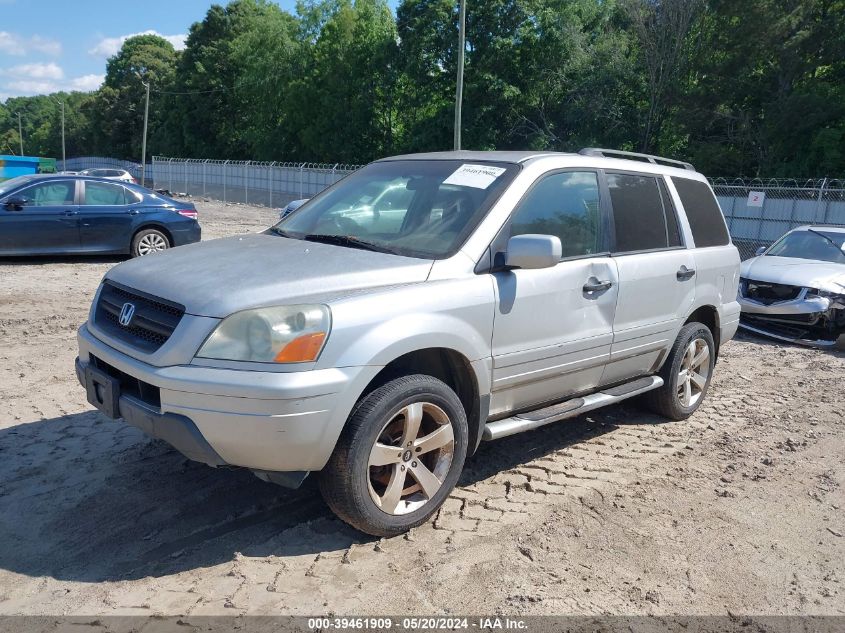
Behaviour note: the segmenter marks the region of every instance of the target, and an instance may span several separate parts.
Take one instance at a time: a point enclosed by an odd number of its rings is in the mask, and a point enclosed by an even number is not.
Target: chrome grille
[[[184,314],[183,306],[125,287],[107,280],[103,285],[95,312],[94,319],[96,326],[112,337],[147,353],[151,353],[159,349],[170,337]],[[134,313],[128,323],[120,324],[120,315],[126,303],[134,305]]]

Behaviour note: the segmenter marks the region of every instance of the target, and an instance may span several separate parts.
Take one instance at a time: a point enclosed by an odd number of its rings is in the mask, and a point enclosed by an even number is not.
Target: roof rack
[[[583,148],[578,152],[580,155],[637,160],[654,164],[680,168],[692,171],[696,171],[691,163],[647,154],[619,150],[596,148]]]

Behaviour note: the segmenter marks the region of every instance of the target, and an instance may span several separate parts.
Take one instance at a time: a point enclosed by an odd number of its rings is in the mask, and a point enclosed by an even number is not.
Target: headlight
[[[314,361],[318,357],[328,335],[330,326],[330,310],[324,305],[295,305],[264,308],[239,312],[224,319],[200,348],[197,357],[210,359],[275,363],[294,363]]]

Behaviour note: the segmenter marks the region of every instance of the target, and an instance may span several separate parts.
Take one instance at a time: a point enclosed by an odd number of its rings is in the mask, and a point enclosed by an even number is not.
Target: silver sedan
[[[804,226],[789,232],[768,248],[759,250],[757,256],[742,263],[738,297],[742,312],[740,323],[742,329],[773,338],[794,343],[823,347],[835,346],[845,350],[845,228],[822,226]]]

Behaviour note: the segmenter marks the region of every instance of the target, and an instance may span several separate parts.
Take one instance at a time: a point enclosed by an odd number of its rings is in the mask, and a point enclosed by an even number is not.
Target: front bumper
[[[742,311],[739,327],[744,330],[786,342],[815,347],[830,347],[836,345],[838,335],[845,330],[835,325],[839,318],[837,303],[828,298],[810,295],[808,289],[804,288],[795,299],[767,304],[739,295],[738,299]]]
[[[321,470],[328,460],[347,418],[359,395],[381,368],[377,366],[352,367],[292,372],[259,372],[186,365],[158,367],[139,361],[99,340],[83,325],[78,332],[79,354],[76,365],[78,380],[85,386],[85,368],[90,364],[106,368],[121,381],[119,412],[125,421],[152,436],[164,439],[191,459],[216,466],[230,465],[268,472]]]

